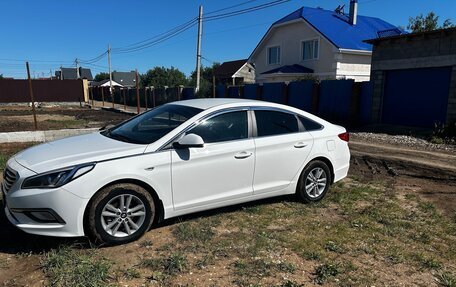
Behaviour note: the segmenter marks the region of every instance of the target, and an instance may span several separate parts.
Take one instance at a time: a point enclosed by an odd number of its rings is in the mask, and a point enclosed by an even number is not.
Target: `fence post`
[[[156,103],[155,90],[154,86],[150,87],[152,88],[152,94],[153,108],[157,107],[156,106]]]
[[[124,98],[123,96],[124,107],[125,112],[126,110],[126,90],[127,89],[123,88],[123,94]]]
[[[321,84],[315,83],[313,83],[312,96],[312,113],[316,115],[318,112],[319,98],[320,94],[320,90]]]
[[[102,104],[103,108],[104,106],[105,101],[104,98],[104,89],[105,88],[101,87],[102,102]]]
[[[31,100],[32,109],[34,121],[34,126],[35,132],[37,129],[37,121],[35,108],[35,104],[33,92],[32,83],[30,73],[29,64],[30,63],[26,62],[26,67],[28,79],[29,87],[29,92]]]
[[[147,95],[147,91],[148,87],[144,87],[144,91],[145,103],[145,108],[146,112],[148,110]]]
[[[89,94],[91,98],[91,103],[93,109],[94,103],[93,90],[93,86],[92,88],[89,88]]]
[[[215,76],[214,74],[212,78],[213,94],[213,98],[217,97],[216,96],[216,87],[215,83],[216,84]]]
[[[136,90],[137,106],[137,114],[140,114],[140,102],[139,89],[139,85],[138,72],[136,68],[135,78],[136,80]]]
[[[257,85],[256,94],[256,99],[258,100],[262,100],[262,92],[263,88],[262,90],[263,86],[261,85]]]
[[[287,99],[289,98],[288,91],[288,85],[287,83],[283,83],[282,96],[283,101],[284,99],[284,104],[288,105],[289,100]]]

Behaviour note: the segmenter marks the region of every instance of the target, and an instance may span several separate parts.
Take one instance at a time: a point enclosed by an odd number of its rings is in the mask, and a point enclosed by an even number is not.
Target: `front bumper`
[[[88,202],[84,199],[80,198],[65,190],[60,188],[53,190],[15,190],[4,193],[5,213],[9,221],[18,228],[28,233],[40,235],[63,237],[75,237],[84,235],[83,222],[84,208]],[[41,222],[32,216],[30,216],[30,211],[44,211],[48,211],[58,218],[57,222],[47,223]]]
[[[21,168],[21,166],[14,164],[14,161],[7,162],[11,168],[18,172],[20,176],[14,185],[6,192],[5,184],[0,184],[2,189],[5,213],[9,221],[18,228],[28,233],[40,235],[63,237],[71,237],[84,236],[83,220],[85,208],[89,199],[84,199],[66,190],[62,187],[53,189],[21,189],[20,187],[24,178],[30,176],[30,172]],[[51,220],[54,222],[46,222],[35,216],[41,212],[50,214],[57,220]]]

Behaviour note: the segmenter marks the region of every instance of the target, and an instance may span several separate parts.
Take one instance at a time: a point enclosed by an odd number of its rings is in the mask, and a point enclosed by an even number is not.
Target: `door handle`
[[[253,153],[244,151],[242,152],[241,152],[235,155],[234,157],[237,159],[244,159],[249,157],[252,156]]]
[[[304,142],[299,142],[295,144],[294,147],[297,148],[303,148],[307,146],[308,144]]]

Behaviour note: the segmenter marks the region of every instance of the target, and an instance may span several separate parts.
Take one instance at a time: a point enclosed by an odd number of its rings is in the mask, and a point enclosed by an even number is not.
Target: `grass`
[[[261,278],[265,276],[270,276],[272,272],[293,273],[295,272],[296,268],[292,263],[282,262],[271,262],[264,259],[255,259],[247,261],[238,260],[233,263],[234,270],[236,275],[243,277],[252,277]]]
[[[129,280],[136,278],[140,278],[141,276],[141,272],[134,268],[127,268],[124,273],[124,277]]]
[[[58,287],[62,286],[87,287],[109,286],[108,280],[111,264],[107,259],[95,257],[94,252],[86,252],[75,250],[67,246],[52,250],[46,254],[42,262],[42,267],[49,280],[49,285]]]
[[[212,226],[210,225],[208,220],[201,220],[200,218],[199,222],[184,222],[176,226],[173,232],[177,240],[186,241],[193,241],[199,243],[205,243],[209,241],[213,237],[214,233],[212,230]]]
[[[446,265],[456,260],[456,255],[451,246],[456,244],[454,233],[456,221],[440,216],[433,204],[420,201],[419,197],[407,197],[407,207],[391,192],[386,184],[380,182],[373,185],[356,183],[335,185],[325,201],[319,204],[304,205],[288,199],[276,202],[245,207],[223,215],[223,220],[214,225],[212,216],[181,223],[175,229],[173,234],[180,242],[184,241],[179,248],[198,257],[198,249],[188,249],[188,245],[204,244],[208,256],[199,258],[195,267],[206,268],[212,264],[216,253],[238,258],[231,265],[231,269],[236,278],[233,282],[240,287],[255,283],[250,278],[272,277],[279,272],[290,273],[290,270],[284,270],[267,258],[276,252],[290,252],[300,255],[302,259],[317,264],[313,277],[315,282],[322,283],[336,279],[348,285],[366,285],[378,282],[369,266],[358,266],[356,262],[350,263],[351,257],[366,256],[382,260],[387,267],[402,264],[418,273],[444,269]],[[218,233],[215,226],[231,231]]]
[[[78,119],[73,119],[69,120],[65,119],[66,120],[61,120],[47,119],[46,121],[45,119],[46,126],[50,129],[62,129],[81,128],[86,126],[89,122],[88,120]]]
[[[0,154],[0,171],[3,171],[5,168],[7,160],[8,162],[9,157],[8,155]]]
[[[395,285],[395,282],[385,282],[379,271],[390,273],[400,269],[408,277],[400,276],[403,280],[427,276],[432,284],[455,287],[456,237],[456,218],[441,215],[435,205],[421,200],[419,196],[398,197],[387,183],[363,184],[354,180],[341,184],[334,185],[327,197],[321,204],[303,204],[290,197],[273,199],[222,210],[173,224],[169,228],[172,234],[170,240],[162,241],[149,238],[137,243],[141,253],[133,267],[119,269],[119,278],[143,280],[148,284],[153,280],[164,286],[175,286],[190,276],[200,277],[213,272],[224,272],[221,279],[230,281],[213,284],[223,286],[284,286],[289,287],[306,286],[313,283],[347,286]],[[47,253],[43,262],[43,268],[51,286],[105,286],[110,284],[110,262],[97,256],[97,252],[83,252],[69,248],[60,248]]]
[[[174,275],[182,272],[187,269],[188,263],[186,256],[180,253],[174,253],[168,257],[154,258],[145,259],[141,260],[140,265],[142,267],[146,267],[154,271],[158,271],[162,272],[167,275]]]
[[[330,264],[327,263],[320,265],[316,268],[315,273],[315,279],[314,279],[316,283],[321,284],[325,283],[325,282],[341,273],[341,269],[338,264]]]
[[[456,277],[455,277],[451,274],[449,272],[445,272],[440,274],[439,273],[436,277],[436,280],[440,286],[447,287],[456,287]]]

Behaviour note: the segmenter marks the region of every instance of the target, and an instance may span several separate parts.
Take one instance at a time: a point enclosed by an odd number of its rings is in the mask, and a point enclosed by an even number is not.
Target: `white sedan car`
[[[67,138],[39,145],[18,153],[7,162],[2,187],[6,215],[10,222],[25,232],[42,235],[71,237],[88,235],[100,242],[111,244],[123,243],[138,239],[154,224],[161,220],[189,213],[286,194],[295,194],[305,202],[320,201],[327,193],[329,185],[347,176],[350,156],[348,145],[349,136],[345,129],[298,109],[283,105],[259,101],[232,99],[197,99],[170,103],[141,114],[112,128],[100,132]]]

